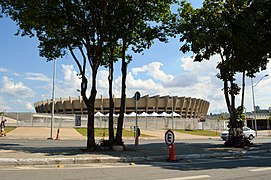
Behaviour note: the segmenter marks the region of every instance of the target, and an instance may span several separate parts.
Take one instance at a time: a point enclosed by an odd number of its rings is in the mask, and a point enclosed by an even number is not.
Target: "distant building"
[[[147,112],[145,113],[150,113],[154,112],[159,113],[166,112],[168,113],[175,112],[181,115],[182,118],[191,118],[206,117],[210,103],[206,100],[188,97],[183,97],[173,96],[175,97],[168,96],[164,96],[160,97],[159,95],[151,97],[148,95],[141,97],[138,101],[138,113]],[[75,98],[60,98],[55,100],[55,113],[66,114],[87,114],[87,109],[85,104],[81,96]],[[34,105],[37,113],[51,113],[52,107],[52,100],[50,99],[37,102]],[[100,112],[104,114],[109,113],[109,98],[105,98],[101,97],[96,99],[95,104],[95,109]],[[126,98],[126,102],[125,113],[128,114],[135,111],[135,98]],[[120,106],[121,98],[114,98],[115,105],[114,112],[116,114],[118,114],[120,110]]]

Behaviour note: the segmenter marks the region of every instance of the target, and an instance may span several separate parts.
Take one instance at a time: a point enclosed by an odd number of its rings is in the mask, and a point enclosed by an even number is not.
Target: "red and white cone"
[[[174,148],[174,144],[173,144],[169,146],[169,159],[167,160],[172,161],[176,161],[175,151]]]

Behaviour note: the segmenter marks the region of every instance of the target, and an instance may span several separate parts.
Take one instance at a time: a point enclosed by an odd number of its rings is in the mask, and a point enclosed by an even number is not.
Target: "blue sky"
[[[181,44],[178,37],[175,39],[170,39],[170,42],[166,44],[156,41],[152,47],[148,50],[144,51],[144,55],[133,54],[133,61],[129,64],[127,80],[127,97],[132,97],[136,91],[141,92],[141,95],[158,95],[183,96],[203,99],[210,102],[209,113],[227,112],[222,89],[224,84],[214,76],[219,72],[215,67],[220,57],[214,56],[211,60],[200,63],[196,63],[190,58],[191,54],[184,54],[179,51]],[[35,102],[47,99],[51,99],[52,95],[53,62],[47,62],[46,59],[39,57],[38,42],[36,38],[15,36],[17,28],[16,24],[8,18],[4,18],[0,20],[0,107],[0,111],[35,112],[34,107]],[[77,67],[71,57],[68,56],[61,59],[57,59],[56,86],[55,97],[58,98],[76,97],[80,95],[76,89],[80,89],[80,81],[77,77]],[[261,109],[266,109],[271,106],[270,100],[271,78],[266,76],[255,88],[255,95],[256,105],[260,105]],[[108,73],[106,69],[100,67],[97,80],[98,92],[98,97],[103,96],[108,97],[108,88],[107,77]],[[120,97],[120,86],[121,82],[120,69],[120,63],[115,64],[114,85],[114,93],[116,97]],[[247,79],[245,101],[247,111],[251,111],[252,107],[252,101],[251,84],[250,79]],[[256,75],[255,83],[266,74],[270,74],[271,68],[269,64],[267,70]],[[202,0],[191,0],[193,6],[200,7]]]

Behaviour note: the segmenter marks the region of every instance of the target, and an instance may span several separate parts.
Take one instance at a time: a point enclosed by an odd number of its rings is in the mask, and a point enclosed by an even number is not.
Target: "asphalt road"
[[[51,179],[58,180],[75,179],[73,180],[86,179],[93,179],[128,180],[151,180],[149,179],[158,180],[175,180],[196,179],[217,180],[238,179],[253,180],[251,179],[267,180],[271,179],[271,153],[266,154],[262,154],[237,158],[200,159],[196,160],[184,160],[177,162],[159,162],[136,164],[121,163],[107,164],[68,165],[48,166],[33,166],[9,167],[1,168],[0,173],[1,179],[10,180],[22,179],[41,180],[46,180]]]
[[[160,155],[167,156],[169,155],[168,147],[163,140],[141,140],[139,146],[135,148],[133,140],[126,140],[125,142],[127,151],[119,152],[109,151],[105,151],[89,153],[81,151],[86,148],[86,140],[61,140],[57,141],[53,140],[17,139],[1,139],[0,146],[0,158],[39,158],[46,157],[61,157],[82,156],[92,154],[102,155],[123,156],[162,156]],[[223,145],[224,141],[216,139],[195,139],[191,140],[177,140],[175,143],[175,155],[192,154],[207,154],[227,152],[231,152],[240,151],[240,149],[232,148],[225,148]],[[248,151],[254,150],[271,149],[271,144],[269,139],[256,139],[252,141],[256,144],[248,149]]]

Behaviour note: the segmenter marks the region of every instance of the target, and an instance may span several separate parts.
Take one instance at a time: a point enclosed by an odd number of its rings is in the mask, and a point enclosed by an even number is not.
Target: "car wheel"
[[[249,138],[249,140],[253,140],[254,136],[253,138],[253,135],[250,135]]]

